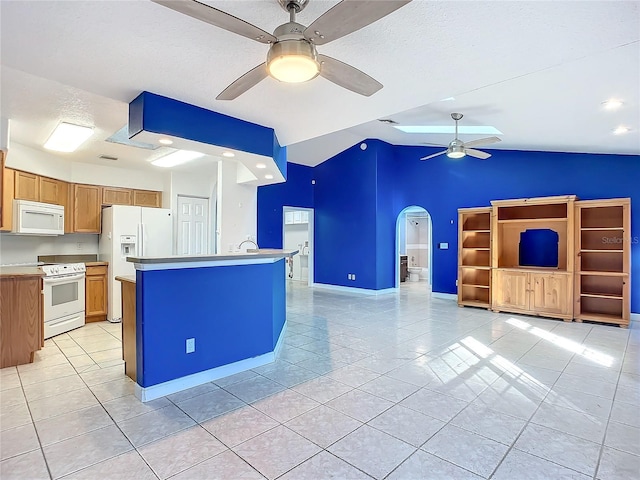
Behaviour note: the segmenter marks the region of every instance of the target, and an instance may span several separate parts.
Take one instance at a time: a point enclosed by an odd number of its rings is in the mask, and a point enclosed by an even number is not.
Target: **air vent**
[[[113,161],[117,161],[118,159],[119,158],[107,155],[100,155],[99,158],[101,159]]]
[[[389,124],[391,125],[399,123],[391,119],[379,119],[378,121],[385,124]]]

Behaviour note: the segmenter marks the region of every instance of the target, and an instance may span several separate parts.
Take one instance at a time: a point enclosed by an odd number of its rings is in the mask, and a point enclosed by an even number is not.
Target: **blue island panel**
[[[246,265],[142,271],[137,269],[136,276],[137,299],[136,312],[137,382],[142,387],[147,387],[268,353],[274,350],[286,318],[285,303],[284,259],[273,263]],[[195,337],[195,352],[186,354],[186,341]]]

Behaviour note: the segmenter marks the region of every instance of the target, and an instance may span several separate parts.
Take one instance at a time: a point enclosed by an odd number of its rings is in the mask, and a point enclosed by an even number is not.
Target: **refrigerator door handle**
[[[145,225],[143,222],[140,226],[141,240],[142,256],[145,256],[147,252],[146,244]]]
[[[139,257],[143,256],[142,237],[142,224],[139,223],[137,226],[137,230],[136,255]]]

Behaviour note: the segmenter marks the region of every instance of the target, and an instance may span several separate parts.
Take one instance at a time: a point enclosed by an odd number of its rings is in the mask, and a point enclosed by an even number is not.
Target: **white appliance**
[[[41,267],[45,274],[43,278],[44,318],[44,339],[48,338],[85,325],[85,273],[86,269],[83,263],[74,264],[46,265]]]
[[[116,276],[136,275],[133,264],[126,261],[127,256],[142,257],[165,257],[173,254],[173,223],[170,209],[127,206],[111,206],[102,210],[102,232],[99,242],[99,260],[109,262],[108,308],[107,319],[112,322],[119,322],[122,316],[121,293],[121,287],[120,282],[115,280]]]
[[[26,235],[64,235],[64,206],[51,204],[22,200],[13,200],[13,218],[12,233]]]

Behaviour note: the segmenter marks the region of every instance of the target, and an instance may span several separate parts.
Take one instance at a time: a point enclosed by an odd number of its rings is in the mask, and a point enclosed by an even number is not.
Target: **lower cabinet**
[[[570,291],[571,274],[567,272],[549,272],[527,271],[512,269],[493,269],[493,276],[494,294],[491,308],[496,311],[507,311],[560,318],[570,320],[572,316],[572,309]]]
[[[108,265],[98,265],[96,266],[87,266],[85,280],[85,318],[86,322],[105,321],[107,316],[108,269]]]

